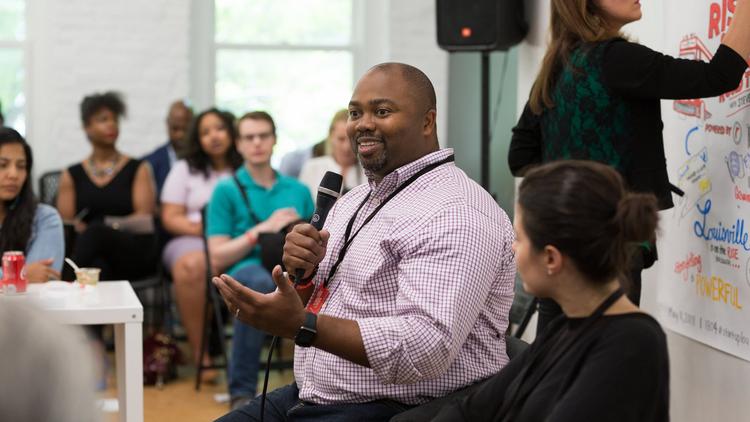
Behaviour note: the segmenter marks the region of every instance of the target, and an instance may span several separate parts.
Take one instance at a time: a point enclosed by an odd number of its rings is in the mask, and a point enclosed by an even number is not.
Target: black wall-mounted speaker
[[[438,45],[442,48],[449,51],[475,51],[506,50],[522,41],[528,30],[524,9],[524,0],[436,0],[437,30]]]

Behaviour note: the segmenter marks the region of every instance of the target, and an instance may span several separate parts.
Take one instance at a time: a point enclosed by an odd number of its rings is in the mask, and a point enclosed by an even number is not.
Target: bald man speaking
[[[488,377],[507,364],[504,337],[513,296],[515,265],[511,249],[513,234],[509,219],[490,196],[454,164],[453,151],[439,147],[436,131],[436,104],[434,88],[425,74],[413,66],[387,62],[371,68],[357,83],[349,104],[348,135],[369,180],[338,200],[320,233],[308,224],[299,225],[287,236],[283,261],[290,275],[302,269],[305,275],[296,289],[278,267],[272,272],[278,291],[264,295],[245,288],[225,274],[214,280],[231,312],[242,321],[271,334],[295,340],[295,382],[268,394],[264,420],[337,420],[378,421]],[[260,420],[260,399],[256,399],[219,419],[223,422]]]

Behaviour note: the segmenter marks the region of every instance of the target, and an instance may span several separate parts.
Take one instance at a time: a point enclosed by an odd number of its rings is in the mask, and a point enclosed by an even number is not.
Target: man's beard
[[[358,153],[358,159],[363,169],[370,173],[377,173],[381,171],[386,166],[387,160],[387,150],[383,144],[383,149],[382,153],[378,156],[367,159],[365,159]]]

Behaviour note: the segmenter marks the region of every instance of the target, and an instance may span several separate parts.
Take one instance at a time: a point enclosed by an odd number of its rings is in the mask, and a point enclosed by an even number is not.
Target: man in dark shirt
[[[183,147],[185,136],[193,116],[193,111],[184,101],[180,100],[171,104],[166,122],[168,131],[168,142],[155,150],[144,158],[151,165],[157,189],[157,202],[160,195],[164,182],[171,168],[172,164],[176,161],[178,153]]]

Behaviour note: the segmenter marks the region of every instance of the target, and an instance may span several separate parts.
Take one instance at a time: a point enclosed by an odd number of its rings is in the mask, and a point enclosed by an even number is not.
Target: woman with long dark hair
[[[612,167],[591,161],[558,161],[530,170],[520,185],[514,220],[516,239],[513,246],[518,271],[526,291],[539,297],[548,298],[561,305],[564,314],[552,321],[547,329],[539,334],[533,344],[492,377],[463,399],[442,409],[435,421],[598,421],[661,422],[669,419],[669,369],[666,336],[655,319],[643,312],[624,295],[620,281],[637,244],[653,237],[658,221],[656,198],[651,194],[627,193],[621,177]]]
[[[205,255],[202,237],[204,229],[201,213],[219,179],[231,175],[243,162],[234,145],[237,136],[234,117],[229,113],[212,108],[199,114],[195,119],[188,133],[185,158],[176,162],[167,176],[161,195],[161,216],[164,227],[174,237],[166,245],[163,252],[164,265],[170,272],[174,283],[176,304],[196,362],[199,356],[203,321],[202,310],[205,304]],[[210,364],[209,354],[205,354],[203,364]],[[208,373],[207,379],[214,374]]]
[[[738,0],[730,26],[722,39],[722,43],[709,63],[670,57],[625,39],[621,32],[622,26],[641,19],[641,6],[639,0],[551,0],[551,39],[525,109],[513,131],[508,160],[512,174],[522,177],[529,168],[541,163],[561,159],[579,159],[592,160],[611,165],[621,173],[629,189],[656,194],[660,210],[673,207],[671,192],[675,188],[669,183],[663,141],[660,99],[685,99],[716,96],[736,88],[742,80],[750,53],[750,5],[747,0]],[[647,242],[637,253],[630,271],[628,295],[634,303],[639,304],[641,285],[640,272],[656,258],[653,242]],[[538,332],[560,311],[559,306],[549,301],[541,301]]]
[[[65,245],[61,218],[55,209],[44,204],[39,204],[33,193],[31,178],[33,159],[31,148],[20,134],[11,128],[3,127],[0,130],[0,256],[3,252],[15,250],[24,252],[26,259],[26,272],[29,282],[43,282],[53,279],[59,279],[63,262]]]

